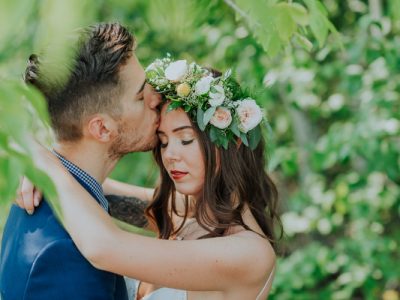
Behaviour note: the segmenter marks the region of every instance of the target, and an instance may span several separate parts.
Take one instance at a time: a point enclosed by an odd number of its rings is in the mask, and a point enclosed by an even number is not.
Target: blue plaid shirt
[[[53,152],[60,160],[66,169],[72,174],[78,178],[86,184],[97,198],[99,200],[99,204],[104,208],[104,210],[108,212],[108,203],[104,195],[102,187],[100,183],[86,172],[71,162],[55,151],[53,149]]]

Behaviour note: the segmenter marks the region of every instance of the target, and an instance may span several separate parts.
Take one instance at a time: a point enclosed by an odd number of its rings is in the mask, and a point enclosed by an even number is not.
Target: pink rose
[[[215,112],[213,116],[210,121],[211,124],[220,129],[224,129],[228,127],[231,123],[232,122],[232,118],[230,110],[226,108],[222,107],[218,107]]]
[[[260,108],[254,100],[250,98],[247,98],[239,102],[239,106],[236,109],[237,114],[239,118],[240,123],[239,123],[238,127],[241,132],[246,133],[257,126],[262,120],[263,115],[261,110]]]

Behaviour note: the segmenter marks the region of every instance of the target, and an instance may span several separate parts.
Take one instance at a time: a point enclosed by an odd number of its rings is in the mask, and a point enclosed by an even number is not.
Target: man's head
[[[25,76],[25,80],[39,88],[44,94],[48,102],[48,106],[53,128],[59,142],[78,142],[87,139],[108,145],[110,157],[117,158],[129,152],[136,151],[145,151],[154,147],[156,140],[155,132],[158,119],[157,106],[160,100],[152,92],[150,87],[145,84],[145,73],[133,52],[135,45],[135,39],[124,26],[113,24],[99,24],[84,30],[76,48],[76,54],[71,64],[68,80],[62,85],[57,84],[41,75],[40,65],[36,56],[31,56]]]

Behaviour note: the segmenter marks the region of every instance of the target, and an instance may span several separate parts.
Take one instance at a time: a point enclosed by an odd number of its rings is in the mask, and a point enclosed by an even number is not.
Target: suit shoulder
[[[125,296],[126,288],[122,278],[115,275],[115,274],[99,270],[93,267],[80,253],[71,239],[60,239],[48,244],[38,255],[32,266],[27,282],[24,299],[37,299],[34,297],[39,295],[44,299],[127,299],[124,297],[118,297],[114,298],[114,293],[120,293]]]

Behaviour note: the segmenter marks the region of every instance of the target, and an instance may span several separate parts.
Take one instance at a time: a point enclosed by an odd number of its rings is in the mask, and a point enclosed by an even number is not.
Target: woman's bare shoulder
[[[235,247],[239,248],[242,255],[240,259],[241,272],[245,273],[247,278],[248,283],[252,282],[255,284],[263,283],[273,270],[276,262],[276,254],[269,240],[250,230],[241,230],[226,237],[235,240]]]
[[[255,232],[248,230],[243,230],[238,232],[231,235],[233,237],[237,237],[244,240],[242,242],[245,247],[249,248],[249,252],[251,252],[258,257],[263,257],[267,258],[269,262],[275,263],[276,255],[271,243],[267,238]]]

